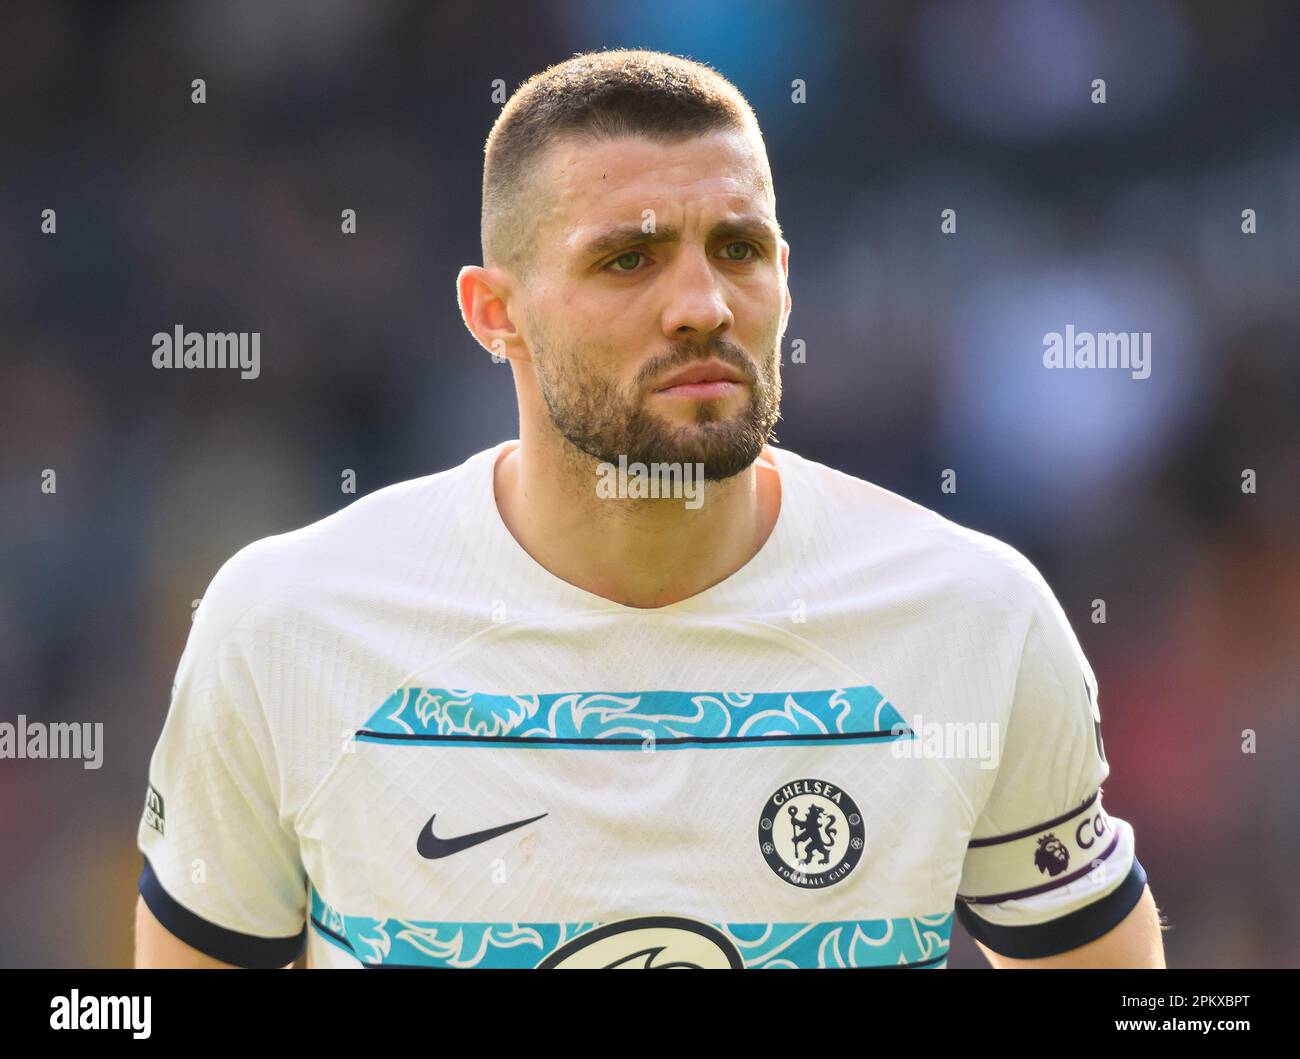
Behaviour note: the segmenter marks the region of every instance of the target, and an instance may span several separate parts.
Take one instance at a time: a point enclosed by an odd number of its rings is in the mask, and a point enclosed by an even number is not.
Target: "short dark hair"
[[[742,94],[725,77],[702,63],[661,52],[635,49],[615,49],[579,54],[530,77],[508,101],[494,124],[485,144],[481,230],[484,264],[504,266],[526,276],[536,262],[538,188],[529,185],[542,153],[564,136],[594,141],[634,135],[668,143],[720,131],[752,132],[761,149],[763,141],[754,112]],[[772,196],[772,182],[764,150],[760,150],[762,188]]]

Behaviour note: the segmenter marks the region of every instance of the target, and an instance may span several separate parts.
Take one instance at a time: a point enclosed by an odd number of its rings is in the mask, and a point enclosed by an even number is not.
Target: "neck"
[[[498,511],[510,532],[531,557],[557,577],[588,592],[632,608],[661,608],[705,591],[740,569],[761,549],[775,525],[780,505],[780,485],[773,459],[766,446],[753,466],[727,480],[695,483],[703,502],[689,508],[683,498],[638,499],[597,495],[598,461],[579,452],[562,439],[526,435],[495,464],[494,483]]]

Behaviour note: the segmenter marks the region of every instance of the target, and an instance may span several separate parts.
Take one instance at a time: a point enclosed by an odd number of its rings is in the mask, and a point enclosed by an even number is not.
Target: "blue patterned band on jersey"
[[[665,967],[770,968],[942,968],[947,960],[953,912],[908,918],[810,923],[739,923],[711,924],[674,916],[642,916],[602,923],[490,923],[422,921],[342,915],[311,888],[311,922],[313,931],[369,968],[444,968],[448,969],[565,967],[648,968]]]
[[[915,739],[915,735],[896,708],[873,686],[863,685],[829,690],[761,693],[657,691],[629,692],[578,692],[506,695],[438,688],[409,687],[396,690],[354,735],[357,741],[401,744],[476,745],[638,750],[755,745],[831,745]]]

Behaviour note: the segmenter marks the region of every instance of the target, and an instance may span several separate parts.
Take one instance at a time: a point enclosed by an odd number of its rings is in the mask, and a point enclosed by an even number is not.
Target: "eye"
[[[753,244],[743,240],[739,240],[731,242],[723,249],[729,261],[738,262],[744,262],[750,260],[758,254],[758,248]],[[744,256],[736,256],[730,252],[736,248],[746,248],[753,252]]]
[[[645,256],[643,252],[634,250],[630,250],[621,254],[604,267],[608,270],[623,273],[629,273],[636,270],[637,259]],[[623,268],[616,267],[621,263],[627,264],[632,267]]]

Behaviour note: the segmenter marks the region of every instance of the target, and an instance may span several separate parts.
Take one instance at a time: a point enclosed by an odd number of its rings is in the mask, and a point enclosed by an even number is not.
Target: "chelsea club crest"
[[[842,789],[824,780],[806,778],[789,782],[773,793],[762,810],[758,833],[760,851],[770,868],[787,883],[804,888],[820,889],[842,881],[860,862],[864,846],[864,826],[862,816],[854,800]]]

